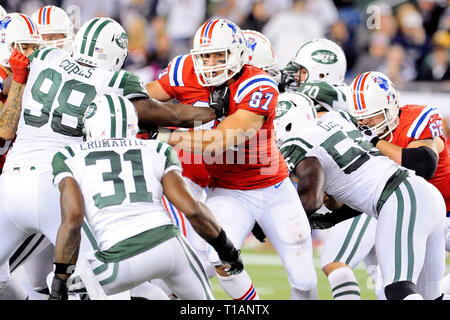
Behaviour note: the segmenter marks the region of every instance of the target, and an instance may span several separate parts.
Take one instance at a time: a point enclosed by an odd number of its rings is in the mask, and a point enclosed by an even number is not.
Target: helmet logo
[[[249,50],[249,61],[253,60],[252,59],[253,53],[254,55],[255,48],[257,44],[256,40],[253,38],[248,38],[246,42],[247,46],[247,47]]]
[[[231,23],[227,23],[228,27],[232,30],[232,36],[233,38],[232,43],[237,43],[239,38],[239,42],[242,43],[242,39],[239,37],[238,37],[237,33],[237,29],[236,25],[235,25]]]
[[[277,106],[276,109],[276,114],[275,119],[277,119],[281,117],[287,113],[291,108],[292,107],[292,103],[288,101],[280,101]]]
[[[0,21],[0,29],[6,29],[10,22],[11,22],[11,18],[10,16],[6,16],[5,18]]]
[[[89,119],[90,118],[96,113],[97,109],[97,107],[95,103],[91,103],[88,107],[85,112],[85,119]]]
[[[389,89],[389,84],[387,80],[381,77],[374,77],[374,82],[378,84],[380,88],[381,88],[386,91]]]
[[[115,37],[115,41],[118,46],[123,49],[127,49],[128,47],[128,37],[126,33],[124,32],[119,35]]]
[[[336,63],[338,59],[336,54],[331,51],[327,50],[316,50],[311,54],[311,58],[315,61],[319,63],[326,64],[332,64]]]

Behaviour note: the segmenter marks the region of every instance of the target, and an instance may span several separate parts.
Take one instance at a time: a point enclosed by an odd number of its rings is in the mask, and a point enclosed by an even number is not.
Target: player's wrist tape
[[[55,261],[54,265],[55,265],[54,273],[57,274],[73,274],[75,270],[75,266],[77,265],[72,264],[56,263]]]
[[[239,251],[235,248],[233,244],[227,237],[225,232],[222,228],[217,238],[209,241],[208,242],[216,251],[218,254],[220,259],[224,261],[235,261],[239,256]]]

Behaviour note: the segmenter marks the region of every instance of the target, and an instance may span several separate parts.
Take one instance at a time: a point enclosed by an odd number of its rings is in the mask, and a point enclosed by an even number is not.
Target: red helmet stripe
[[[201,30],[200,37],[200,43],[203,43],[203,35],[207,25],[209,22],[210,21],[206,22],[203,24],[202,32]]]
[[[47,24],[50,24],[50,12],[52,8],[52,6],[49,6],[47,11],[47,15],[46,20]]]
[[[30,34],[33,34],[33,30],[32,26],[30,22],[23,14],[19,14],[26,22],[28,26]]]
[[[38,17],[39,15],[38,23],[41,24],[42,24],[42,12],[44,8],[45,7],[41,7],[39,13]]]
[[[220,20],[217,20],[213,22],[209,29],[207,38],[210,43],[211,40],[212,32],[214,27],[217,23]]]
[[[371,73],[369,72],[367,73],[366,73],[361,82],[361,85],[359,87],[359,91],[361,104],[362,106],[362,110],[366,109],[366,107],[364,97],[364,87],[365,81],[368,76]]]
[[[358,82],[360,78],[363,74],[361,74],[354,80],[353,93],[353,98],[354,106],[355,110],[358,110],[358,105],[356,99],[356,87]]]

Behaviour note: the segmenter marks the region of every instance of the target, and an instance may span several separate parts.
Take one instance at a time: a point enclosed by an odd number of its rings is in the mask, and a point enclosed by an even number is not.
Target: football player
[[[15,146],[9,153],[0,180],[2,192],[0,196],[0,227],[6,239],[0,244],[0,263],[4,262],[27,236],[32,233],[41,232],[54,244],[56,237],[56,226],[60,221],[59,195],[51,182],[51,154],[65,145],[82,140],[82,117],[87,106],[99,93],[117,93],[130,98],[138,111],[139,119],[144,127],[163,125],[192,126],[194,119],[209,121],[215,118],[215,111],[209,107],[200,109],[185,105],[171,104],[163,104],[149,98],[138,77],[131,73],[121,69],[127,55],[127,33],[115,20],[103,17],[90,19],[80,29],[75,38],[73,57],[57,47],[44,47],[27,57],[16,50],[13,55],[15,63],[11,66],[13,77],[10,91],[11,103],[6,102],[0,116],[0,138],[7,139],[13,138],[17,131]],[[82,249],[90,250],[95,244],[85,240],[81,244]],[[26,193],[29,201],[20,201]],[[29,25],[34,26],[30,18]]]
[[[14,50],[17,48],[25,55],[30,55],[39,48],[42,41],[37,28],[32,22],[30,18],[26,15],[18,13],[7,14],[3,7],[0,7],[0,14],[1,18],[0,25],[0,36],[3,40],[0,44],[0,88],[2,88],[8,77],[12,72],[9,64],[9,60]],[[22,300],[27,298],[28,294],[15,280],[8,283],[10,277],[8,264],[4,264],[0,269],[0,283],[5,284],[0,286],[0,299],[18,299]],[[14,137],[10,139],[0,139],[0,175],[2,170],[7,153],[13,143]],[[0,110],[7,99],[7,90],[0,92]],[[7,287],[2,292],[1,287],[5,287],[8,282]]]
[[[54,46],[62,49],[71,55],[73,51],[73,41],[74,35],[72,23],[66,12],[62,9],[52,5],[46,6],[37,9],[31,16],[36,26],[37,25],[45,46]]]
[[[302,108],[291,108],[291,112],[287,112],[277,119],[276,126],[277,141],[282,142],[281,151],[288,164],[289,170],[299,178],[299,195],[307,213],[312,214],[323,205],[324,192],[346,206],[345,211],[353,210],[355,216],[363,212],[377,219],[376,242],[376,250],[382,274],[386,298],[391,300],[414,299],[433,299],[440,296],[439,280],[443,277],[445,266],[444,243],[445,221],[445,202],[437,189],[412,171],[400,166],[392,160],[384,156],[365,139],[356,126],[357,121],[344,111],[329,111],[316,120],[309,121],[295,121],[291,119],[306,119],[301,114]],[[425,280],[426,289],[420,294],[416,285],[420,274]],[[342,213],[339,208],[331,212],[338,215]],[[388,91],[392,92],[393,88],[388,82]]]
[[[271,44],[269,40],[266,36],[259,32],[254,30],[243,30],[242,32],[246,40],[249,58],[249,64],[262,69],[269,73],[278,84],[281,80],[281,72],[274,67],[276,65],[277,61],[274,51]]]
[[[346,70],[346,58],[342,49],[333,41],[326,39],[317,39],[306,43],[298,51],[293,59],[283,71],[284,86],[291,90],[307,95],[313,102],[317,111],[320,116],[331,110],[348,110],[347,99],[350,89],[344,82]],[[366,266],[376,265],[376,257],[373,249],[375,241],[376,220],[366,214],[340,223],[328,230],[324,242],[321,257],[321,267],[329,282],[335,300],[360,300],[360,289],[352,269],[365,259]],[[369,273],[374,281],[376,281],[376,274]],[[324,199],[330,199],[326,194]]]
[[[208,207],[191,195],[180,173],[181,166],[175,151],[168,145],[155,140],[142,140],[135,137],[138,131],[138,118],[134,107],[126,98],[113,94],[106,94],[95,99],[88,108],[83,119],[86,142],[67,146],[55,154],[52,162],[54,182],[61,192],[62,223],[59,228],[55,249],[55,274],[52,284],[51,299],[67,299],[67,279],[73,271],[78,257],[81,230],[84,215],[100,247],[95,253],[95,260],[89,264],[107,295],[118,293],[155,278],[163,279],[180,299],[207,300],[214,299],[209,281],[196,255],[166,214],[161,198],[163,194],[178,208],[183,211],[196,231],[217,250],[222,262],[227,265],[229,275],[239,273],[243,268],[239,253],[218,224]],[[79,277],[75,276],[69,281],[69,288],[79,292],[83,273],[83,269]],[[114,194],[104,196],[104,192],[112,182],[114,186]],[[111,276],[111,270],[120,270]]]
[[[203,155],[211,189],[207,194],[206,203],[213,211],[217,219],[237,248],[241,247],[244,240],[257,222],[277,251],[286,269],[293,299],[312,299],[317,298],[316,286],[317,278],[312,261],[312,247],[309,224],[302,206],[293,186],[289,180],[286,165],[275,144],[273,132],[273,122],[278,96],[278,85],[267,72],[246,63],[248,59],[245,39],[240,28],[233,23],[223,19],[214,19],[206,22],[196,32],[190,56],[184,59],[192,59],[195,89],[205,93],[212,91],[210,104],[229,104],[229,112],[216,128],[172,133],[160,138],[165,139],[176,148]],[[238,275],[230,276],[223,272],[220,268],[216,268],[219,282],[228,294],[235,299],[253,298],[255,294],[250,278],[242,272]],[[214,265],[220,265],[220,260],[211,249],[210,260]],[[174,73],[178,82],[180,80],[179,73]],[[246,283],[251,287],[242,286],[238,283]]]

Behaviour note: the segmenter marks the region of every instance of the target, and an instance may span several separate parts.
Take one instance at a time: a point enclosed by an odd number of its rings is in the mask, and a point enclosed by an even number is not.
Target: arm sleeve
[[[73,157],[73,152],[70,147],[66,147],[60,151],[55,154],[52,161],[53,185],[57,186],[61,180],[68,176],[73,177],[73,173],[69,166],[69,159]]]
[[[438,165],[438,157],[434,151],[430,148],[426,146],[421,146],[417,148],[402,148],[402,161],[401,165],[409,169],[415,170],[416,174],[422,177],[427,180],[431,179],[433,177]]]

